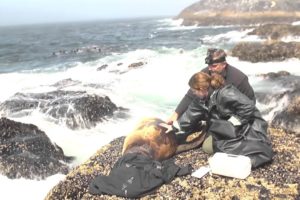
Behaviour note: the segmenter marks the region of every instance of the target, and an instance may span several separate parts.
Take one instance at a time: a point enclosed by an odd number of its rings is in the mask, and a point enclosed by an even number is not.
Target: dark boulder
[[[299,36],[300,34],[300,26],[295,26],[288,24],[265,24],[255,28],[254,30],[248,33],[248,35],[256,35],[260,36],[265,39],[275,40],[279,40],[283,38],[283,37],[292,36]]]
[[[298,1],[290,0],[257,0],[253,1],[237,0],[201,0],[184,9],[176,18],[183,18],[183,25],[230,25],[234,24],[247,25],[257,24],[276,23],[289,23],[300,20],[300,4]]]
[[[298,42],[287,42],[289,43],[282,42],[278,42],[267,44],[269,43],[259,43],[245,42],[241,42],[243,43],[238,43],[231,51],[231,55],[234,57],[238,57],[240,60],[249,61],[254,63],[259,62],[280,61],[290,58],[299,58],[300,60],[300,43]]]
[[[135,62],[137,63],[133,63],[128,66],[128,68],[136,68],[141,66],[145,64],[144,62]]]
[[[277,72],[270,72],[266,74],[261,74],[257,76],[261,76],[265,78],[266,79],[275,79],[283,76],[287,76],[291,75],[289,72],[285,71],[278,71],[280,72],[275,73]]]
[[[66,91],[58,90],[53,92],[43,93],[26,93],[28,94],[18,93],[11,98],[0,105],[0,109],[8,116],[13,116],[17,117],[21,115],[26,115],[30,114],[33,110],[37,109],[41,112],[49,116],[49,120],[59,123],[64,124],[73,129],[78,128],[90,128],[101,122],[109,117],[113,117],[115,111],[124,112],[126,109],[120,109],[106,96],[90,95],[85,92],[81,91]]]
[[[100,71],[106,69],[108,66],[108,64],[105,64],[97,68],[97,71]]]
[[[38,129],[35,125],[22,123],[13,121],[6,118],[0,118],[0,173],[10,178],[21,178],[21,177],[29,179],[43,179],[49,176],[59,173],[66,174],[69,170],[68,162],[72,160],[72,157],[65,156],[62,149],[57,144],[52,144],[50,140],[44,132]]]

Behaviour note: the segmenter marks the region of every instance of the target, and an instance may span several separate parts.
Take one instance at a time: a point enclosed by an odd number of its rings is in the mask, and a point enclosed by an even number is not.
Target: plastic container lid
[[[251,174],[251,162],[250,158],[246,156],[229,154],[224,153],[220,153],[218,152],[208,159],[208,162],[212,173],[235,178],[244,179]]]

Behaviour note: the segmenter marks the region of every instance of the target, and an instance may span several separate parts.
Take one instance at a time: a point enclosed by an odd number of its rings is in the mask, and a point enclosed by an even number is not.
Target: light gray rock
[[[278,23],[288,23],[300,20],[300,2],[293,0],[201,0],[184,9],[176,18],[183,18],[183,25],[232,25],[241,24],[245,25],[254,24],[263,24],[275,22]]]

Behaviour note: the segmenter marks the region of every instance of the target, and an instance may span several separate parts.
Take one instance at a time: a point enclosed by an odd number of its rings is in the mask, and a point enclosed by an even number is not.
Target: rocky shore
[[[187,175],[187,176],[174,179],[171,183],[164,185],[152,194],[144,197],[141,199],[250,199],[280,199],[300,199],[300,155],[299,151],[300,147],[300,139],[299,135],[289,133],[280,129],[270,128],[269,132],[275,154],[273,162],[257,169],[252,170],[251,175],[244,180],[236,179],[214,175],[207,175],[200,179]],[[88,193],[87,189],[89,184],[97,175],[102,174],[107,175],[116,161],[121,155],[121,150],[124,139],[124,137],[116,139],[109,144],[103,147],[93,156],[87,161],[79,166],[66,176],[66,178],[53,188],[48,194],[46,200],[59,199],[123,199],[118,197],[105,195],[98,196],[94,196]],[[183,166],[190,163],[195,170],[209,163],[207,161],[209,156],[202,151],[200,147],[193,150],[179,154],[174,157],[176,164]]]

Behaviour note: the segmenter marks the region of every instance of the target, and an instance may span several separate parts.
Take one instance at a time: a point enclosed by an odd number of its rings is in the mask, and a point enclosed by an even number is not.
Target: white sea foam
[[[221,43],[228,42],[226,43],[230,43],[243,42],[241,41],[248,42],[260,42],[265,40],[255,35],[246,35],[253,29],[246,29],[248,30],[238,31],[229,31],[225,33],[216,35],[215,36],[207,35],[202,38],[203,42],[211,44]]]
[[[291,35],[281,38],[282,41],[287,42],[300,42],[300,37],[298,36],[292,36]]]
[[[300,70],[299,68],[300,60],[296,58],[287,59],[287,60],[279,62],[262,62],[254,63],[243,61],[241,61],[237,58],[228,56],[227,61],[228,59],[228,62],[234,66],[235,66],[245,73],[249,75],[256,75],[270,72],[287,71],[295,75],[300,75]]]
[[[300,21],[296,21],[291,24],[295,26],[300,25]]]
[[[175,19],[177,20],[170,18],[167,18],[163,19],[157,20],[159,21],[157,22],[164,26],[180,26],[182,24],[183,20],[184,19]]]
[[[187,30],[198,29],[203,28],[196,25],[190,26],[186,26],[182,25],[183,19],[173,19],[170,18],[166,19],[157,21],[162,25],[156,30],[167,30],[172,31],[183,30]]]
[[[15,179],[13,180],[1,175],[0,176],[1,198],[1,199],[6,200],[16,200],[20,199],[27,200],[41,200],[45,198],[50,189],[54,186],[61,180],[66,176],[61,174],[57,174],[52,176],[51,176],[44,180],[36,181],[38,180],[31,180],[20,178],[22,179]]]

